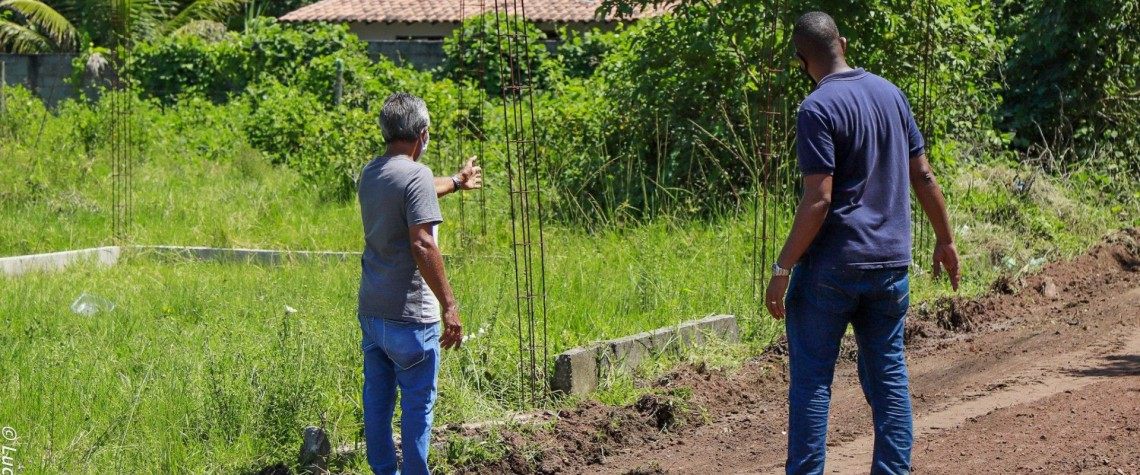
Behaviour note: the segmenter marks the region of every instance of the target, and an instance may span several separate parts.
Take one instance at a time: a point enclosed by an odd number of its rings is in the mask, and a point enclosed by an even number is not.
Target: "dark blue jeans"
[[[434,405],[437,393],[437,376],[439,368],[439,323],[422,324],[392,321],[374,317],[360,317],[364,360],[363,413],[367,460],[374,473],[384,475],[425,475],[430,473],[427,465]],[[403,461],[402,470],[397,471],[397,457],[393,439],[392,422],[395,406],[397,387],[400,391],[401,418],[400,426]]]
[[[786,468],[787,474],[820,474],[824,472],[829,405],[834,370],[842,338],[849,323],[853,327],[858,347],[858,374],[864,394],[872,410],[875,440],[871,474],[909,474],[913,441],[912,415],[908,374],[904,354],[904,323],[909,301],[909,282],[907,269],[854,270],[812,268],[808,263],[795,268],[786,298],[786,321],[790,366],[788,453]]]

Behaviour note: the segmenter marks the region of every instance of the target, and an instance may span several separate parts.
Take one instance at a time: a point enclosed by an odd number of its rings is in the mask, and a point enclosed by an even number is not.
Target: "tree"
[[[50,6],[40,0],[2,0],[0,4],[0,50],[16,53],[39,53],[51,51],[67,51],[74,48],[78,32],[69,20]]]
[[[225,21],[240,11],[251,0],[1,0],[0,5],[0,51],[19,53],[36,53],[74,51],[87,45],[100,46],[121,46],[128,37],[138,41],[174,33],[182,28],[207,29],[201,22],[215,24],[213,28],[224,28]]]

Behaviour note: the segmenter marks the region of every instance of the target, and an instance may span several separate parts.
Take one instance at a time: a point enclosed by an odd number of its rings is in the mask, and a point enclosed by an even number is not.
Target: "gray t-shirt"
[[[361,276],[358,299],[358,315],[420,323],[436,322],[440,319],[438,302],[421,275],[412,254],[408,231],[411,226],[425,223],[438,224],[442,219],[431,170],[427,166],[413,161],[408,156],[382,157],[374,159],[364,167],[357,185],[366,245],[361,260]]]

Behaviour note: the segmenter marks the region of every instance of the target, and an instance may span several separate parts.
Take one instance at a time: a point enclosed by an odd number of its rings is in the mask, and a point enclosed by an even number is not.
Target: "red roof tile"
[[[504,3],[512,14],[516,13],[515,5],[523,4],[524,0],[427,0],[322,0],[291,12],[281,17],[282,21],[296,22],[315,21],[372,23],[377,22],[433,23],[444,22],[458,23],[464,18],[480,14],[480,4],[490,13],[497,2],[503,8]],[[613,21],[613,18],[599,19],[594,15],[602,0],[525,0],[525,15],[528,20],[536,22],[580,22]],[[653,10],[634,16],[639,17],[653,16],[657,10]]]

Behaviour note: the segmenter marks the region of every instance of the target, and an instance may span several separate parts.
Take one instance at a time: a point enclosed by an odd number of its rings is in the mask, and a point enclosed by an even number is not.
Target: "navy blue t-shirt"
[[[803,257],[812,267],[870,269],[908,266],[911,262],[911,228],[909,184],[909,160],[924,154],[924,142],[904,94],[890,82],[861,68],[826,76],[805,100],[798,111],[796,148],[800,170],[805,175],[830,173],[833,177],[832,202],[823,227]]]

